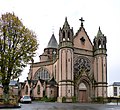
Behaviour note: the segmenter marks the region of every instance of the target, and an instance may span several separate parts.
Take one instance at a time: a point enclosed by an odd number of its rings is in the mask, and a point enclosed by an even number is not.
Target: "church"
[[[40,60],[37,62],[32,61],[30,65],[30,67],[27,79],[24,83],[20,85],[21,91],[20,90],[20,95],[29,95],[33,98],[35,99],[39,99],[45,96],[49,98],[56,98],[58,102],[63,102],[63,98],[67,102],[72,102],[73,98],[75,98],[79,102],[90,102],[93,98],[102,97],[104,98],[107,97],[107,50],[106,46],[107,40],[106,38],[99,27],[98,32],[96,32],[96,36],[94,37],[93,42],[90,39],[84,27],[84,22],[83,18],[80,19],[81,23],[80,27],[76,33],[75,35],[73,31],[73,30],[68,22],[67,17],[66,17],[62,27],[60,27],[59,32],[59,42],[57,42],[57,41],[54,34],[53,33],[46,47],[45,47],[43,52],[39,57]]]

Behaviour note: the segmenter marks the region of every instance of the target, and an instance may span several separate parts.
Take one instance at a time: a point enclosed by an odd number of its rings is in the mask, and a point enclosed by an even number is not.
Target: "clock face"
[[[75,77],[77,77],[84,72],[87,73],[89,73],[91,68],[90,63],[90,62],[87,58],[83,57],[78,57],[74,64],[74,69]]]

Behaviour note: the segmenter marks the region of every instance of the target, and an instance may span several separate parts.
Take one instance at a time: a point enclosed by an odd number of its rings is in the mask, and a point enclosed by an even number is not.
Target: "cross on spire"
[[[81,19],[79,19],[81,22],[81,27],[83,27],[83,22],[85,21],[82,16]]]

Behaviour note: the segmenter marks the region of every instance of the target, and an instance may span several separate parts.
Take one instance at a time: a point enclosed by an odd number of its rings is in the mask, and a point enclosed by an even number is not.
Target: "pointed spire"
[[[67,17],[65,17],[65,21],[63,27],[64,28],[70,28],[69,24],[67,20]]]
[[[56,38],[55,39],[54,32],[51,37],[51,38],[48,43],[47,48],[58,48],[58,44]]]
[[[101,31],[100,26],[99,27],[99,31],[98,29],[97,37],[102,36],[103,35]]]

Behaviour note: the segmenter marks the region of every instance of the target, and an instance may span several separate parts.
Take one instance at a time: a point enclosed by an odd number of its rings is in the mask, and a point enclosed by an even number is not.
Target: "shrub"
[[[76,101],[76,97],[74,95],[72,98],[72,102],[75,103]]]
[[[57,98],[56,97],[52,97],[48,98],[46,95],[45,97],[41,98],[41,101],[49,102],[53,102],[57,101]]]
[[[104,102],[104,98],[102,97],[97,97],[97,102],[102,103]]]
[[[63,97],[62,100],[62,102],[66,102],[66,97]]]

